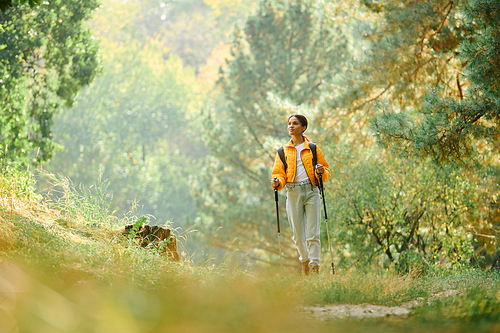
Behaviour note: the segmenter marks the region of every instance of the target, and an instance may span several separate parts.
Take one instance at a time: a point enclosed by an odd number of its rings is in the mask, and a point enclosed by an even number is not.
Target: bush
[[[475,217],[482,212],[478,209],[480,188],[466,172],[450,168],[438,167],[428,161],[414,162],[393,157],[380,150],[372,150],[361,156],[339,152],[331,155],[341,157],[348,167],[332,177],[333,185],[329,185],[328,200],[334,223],[335,242],[341,265],[363,264],[374,263],[385,267],[394,266],[401,272],[407,272],[415,269],[422,270],[433,264],[442,264],[449,268],[467,265],[475,257],[473,227],[473,223],[482,223],[483,219]]]

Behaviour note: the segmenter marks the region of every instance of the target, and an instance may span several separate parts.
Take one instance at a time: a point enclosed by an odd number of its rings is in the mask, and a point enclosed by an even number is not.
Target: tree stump
[[[175,261],[180,261],[180,256],[178,251],[176,238],[170,229],[157,226],[143,225],[138,228],[133,237],[139,241],[142,247],[146,247],[152,245],[161,250],[165,253],[170,260]],[[134,225],[126,225],[122,235],[129,236],[133,229]]]

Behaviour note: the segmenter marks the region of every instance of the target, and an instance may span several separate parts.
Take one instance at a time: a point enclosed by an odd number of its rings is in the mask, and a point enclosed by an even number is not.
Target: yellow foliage
[[[206,63],[199,71],[197,76],[197,80],[199,84],[199,92],[204,95],[208,92],[213,89],[218,78],[219,67],[223,65],[225,60],[230,58],[230,46],[221,42],[216,48],[214,48],[210,56],[206,61]]]
[[[125,2],[120,0],[103,0],[101,5],[95,13],[91,24],[95,32],[95,36],[101,39],[104,38],[116,38],[126,26],[131,25],[137,18],[141,12],[141,6],[140,2],[130,1]]]
[[[209,6],[212,10],[212,14],[216,17],[220,17],[224,12],[224,16],[228,16],[230,17],[242,12],[247,13],[257,7],[257,2],[253,0],[204,0],[204,3]]]

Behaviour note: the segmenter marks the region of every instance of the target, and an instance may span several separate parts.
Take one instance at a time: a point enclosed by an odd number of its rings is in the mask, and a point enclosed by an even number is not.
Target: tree
[[[96,31],[101,37],[101,52],[103,59],[103,72],[90,87],[83,90],[73,107],[55,117],[54,133],[55,141],[64,147],[45,168],[49,171],[63,173],[78,186],[89,187],[101,178],[109,183],[107,190],[113,197],[113,207],[120,216],[128,212],[133,200],[137,200],[142,214],[150,214],[156,217],[155,223],[174,222],[176,226],[183,225],[187,219],[193,219],[196,214],[187,183],[189,173],[196,167],[196,158],[203,152],[189,128],[192,124],[190,108],[197,103],[195,91],[197,85],[194,70],[185,66],[180,58],[172,54],[166,60],[159,39],[148,38],[138,41],[126,33],[131,27],[127,25],[112,25],[114,17],[121,18],[122,22],[133,21],[140,8],[135,3],[119,4],[108,12],[106,7],[96,15],[97,26]]]
[[[218,1],[208,0],[186,0],[182,1],[173,1],[168,14],[163,17],[163,29],[160,29],[161,38],[167,48],[182,58],[185,64],[191,66],[197,70],[202,66],[210,55],[213,49],[217,48],[219,43],[226,42],[235,23],[244,21],[251,10],[255,5],[255,0],[249,0],[230,1],[226,0]]]
[[[482,186],[477,189],[488,193],[480,204],[482,211],[488,212],[488,216],[483,218],[490,223],[482,227],[482,231],[474,234],[474,238],[479,241],[478,252],[489,247],[490,259],[495,251],[495,234],[498,235],[499,225],[497,210],[498,180],[498,154],[499,114],[500,108],[498,86],[499,81],[500,43],[498,31],[500,26],[500,6],[497,1],[479,0],[460,1],[457,7],[453,1],[450,6],[455,7],[454,12],[450,8],[449,21],[443,21],[440,33],[448,26],[455,41],[450,44],[444,44],[448,50],[453,52],[449,59],[454,59],[459,69],[455,74],[456,92],[451,94],[451,86],[442,80],[433,84],[421,85],[421,91],[428,92],[420,103],[411,108],[401,106],[393,100],[386,100],[377,104],[382,113],[371,121],[371,128],[382,145],[401,155],[422,161],[429,157],[433,159],[437,166],[445,166],[449,164],[456,166],[466,166],[468,171],[468,181],[474,181]],[[481,183],[473,179],[481,174]]]
[[[435,264],[445,264],[450,268],[469,264],[477,258],[482,247],[476,247],[476,240],[482,236],[491,235],[488,196],[483,186],[476,176],[468,172],[450,167],[438,168],[429,160],[412,161],[395,157],[376,147],[359,151],[350,147],[337,146],[332,148],[333,152],[344,162],[340,172],[338,168],[333,168],[332,183],[328,188],[327,198],[334,227],[334,244],[340,265],[351,266],[357,264],[363,266],[373,264],[387,267],[392,265],[402,272],[410,270],[424,270]]]
[[[64,107],[71,106],[80,89],[90,84],[99,69],[98,44],[85,24],[92,12],[98,5],[97,1],[81,0],[61,1],[55,0],[30,9],[28,5],[15,4],[0,15],[0,24],[4,27],[0,32],[0,45],[5,45],[0,60],[0,144],[3,159],[26,165],[30,163],[38,164],[51,158],[57,145],[53,142],[51,130],[53,115]]]
[[[201,175],[197,179],[196,193],[203,227],[219,235],[215,242],[222,247],[231,247],[261,259],[271,258],[276,253],[273,204],[273,194],[269,184],[270,171],[275,155],[275,149],[289,140],[286,134],[286,116],[298,109],[307,114],[312,122],[322,120],[314,109],[319,103],[323,91],[327,89],[348,56],[347,41],[338,25],[332,24],[325,15],[325,9],[321,2],[296,0],[284,3],[280,1],[262,1],[255,13],[249,17],[244,27],[235,29],[230,49],[231,57],[221,69],[218,87],[222,93],[222,97],[212,105],[206,104],[204,108],[206,118],[203,122],[205,129],[204,141],[210,151]]]
[[[200,132],[196,118],[200,100],[214,80],[212,70],[213,64],[205,66],[202,76],[197,81],[195,69],[205,61],[204,57],[222,41],[227,28],[246,14],[245,9],[250,7],[248,0],[241,2],[241,7],[232,8],[230,13],[224,7],[224,2],[206,4],[201,0],[179,1],[159,1],[148,0],[121,2],[104,0],[90,23],[96,37],[100,41],[103,72],[89,88],[83,90],[73,107],[55,117],[54,133],[56,142],[65,147],[44,168],[53,173],[62,173],[72,179],[76,186],[91,187],[100,177],[109,183],[107,189],[113,197],[113,208],[119,216],[128,211],[134,199],[138,201],[141,213],[153,215],[158,219],[152,223],[161,223],[171,220],[175,226],[190,224],[196,215],[196,211],[188,184],[190,175],[197,171],[198,158],[205,154],[205,148],[199,138]],[[222,8],[223,24],[214,24],[215,16],[212,12],[218,8]],[[191,49],[185,54],[184,48]]]
[[[456,78],[470,81],[470,87],[461,89],[459,96],[443,97],[441,89],[437,88],[430,91],[424,100],[424,104],[417,112],[409,113],[404,110],[390,110],[373,121],[372,126],[382,144],[411,155],[430,156],[440,163],[457,162],[462,164],[477,163],[485,164],[492,151],[498,155],[498,136],[500,132],[500,94],[499,90],[500,76],[500,37],[498,33],[500,26],[500,5],[497,1],[481,0],[470,0],[461,2],[460,8],[461,26],[472,33],[462,40],[457,52],[464,66],[463,73]]]
[[[369,119],[381,112],[374,106],[373,102],[384,98],[401,110],[414,110],[422,105],[422,99],[430,86],[443,86],[440,95],[445,96],[458,96],[468,83],[458,76],[464,66],[457,57],[457,49],[460,41],[470,35],[469,29],[461,25],[457,12],[459,8],[456,1],[446,0],[402,1],[392,0],[375,1],[367,0],[349,8],[335,2],[329,3],[330,20],[345,21],[344,27],[352,37],[351,42],[353,61],[347,64],[341,74],[342,80],[331,86],[330,92],[323,95],[321,108],[325,111],[325,138],[338,139],[343,133],[350,132],[354,142],[371,144],[371,135],[367,129]],[[355,134],[350,128],[363,128]]]

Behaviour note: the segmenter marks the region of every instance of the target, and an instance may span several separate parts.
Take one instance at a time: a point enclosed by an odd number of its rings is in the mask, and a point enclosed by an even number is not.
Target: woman
[[[317,165],[313,167],[313,154],[309,145],[310,140],[303,134],[307,128],[308,122],[304,115],[292,114],[288,120],[288,129],[291,139],[283,148],[287,167],[285,172],[285,165],[277,153],[272,173],[271,187],[280,190],[286,187],[287,191],[286,211],[293,234],[293,239],[298,251],[303,273],[308,276],[310,272],[318,273],[320,264],[320,256],[321,252],[320,235],[321,207],[320,191],[317,185],[317,178],[322,174],[322,180],[326,181],[330,176],[329,166],[320,149],[316,147]]]

